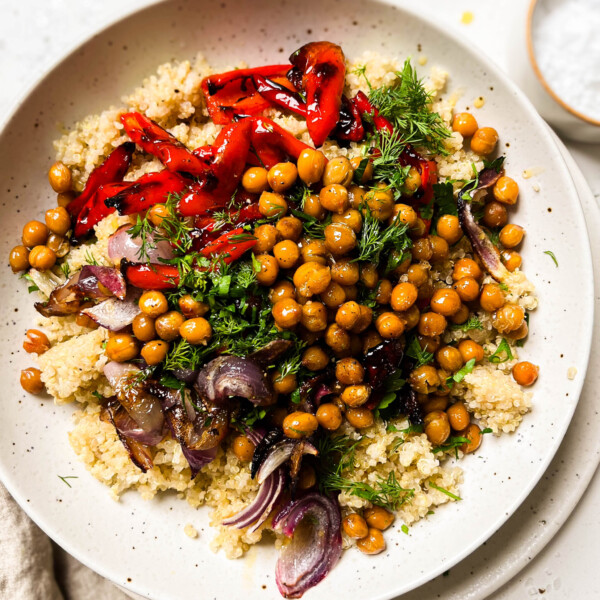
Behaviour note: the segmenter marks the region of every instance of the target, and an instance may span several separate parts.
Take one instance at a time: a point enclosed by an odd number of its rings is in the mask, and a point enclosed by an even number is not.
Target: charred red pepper
[[[287,87],[261,75],[253,75],[253,81],[257,92],[272,105],[280,106],[305,117],[307,116],[307,108],[306,104],[299,94],[291,90]]]
[[[179,194],[187,188],[187,182],[180,176],[167,170],[143,175],[136,181],[128,184],[126,188],[104,201],[107,207],[114,207],[122,215],[128,215],[142,212],[156,204],[165,202],[169,194]]]
[[[289,157],[293,158],[297,160],[303,150],[311,147],[298,139],[270,119],[263,117],[257,117],[253,119],[253,124],[251,138],[251,144],[260,162],[268,169]]]
[[[379,110],[372,104],[366,95],[360,90],[352,100],[353,105],[356,107],[361,116],[370,115],[370,116],[377,131],[387,130],[391,134],[394,130],[392,123],[387,119],[379,114]]]
[[[227,265],[237,260],[257,243],[257,239],[247,233],[240,227],[226,233],[220,236],[215,240],[204,247],[200,252],[201,255],[208,258],[219,256]]]
[[[270,101],[262,97],[257,91],[252,77],[256,75],[275,79],[283,82],[290,68],[290,64],[285,65],[274,65],[249,69],[239,69],[207,77],[201,82],[201,87],[206,99],[206,105],[210,116],[215,124],[229,124],[235,116],[250,116],[259,114],[271,105]]]
[[[339,140],[352,141],[357,142],[363,140],[365,133],[365,129],[362,120],[360,111],[354,102],[343,96],[342,101],[342,106],[340,112],[340,118],[332,135]]]
[[[180,278],[178,267],[160,264],[148,265],[144,263],[132,263],[122,259],[120,267],[121,272],[129,284],[141,289],[151,290],[172,289],[177,288]]]
[[[219,224],[218,220],[213,216],[202,216],[195,219],[195,226],[198,231],[198,235],[194,242],[194,249],[197,251],[216,239],[220,235],[234,228],[252,223],[265,217],[259,211],[258,204],[255,202],[244,206],[240,209],[229,209],[227,212],[229,216],[229,222],[225,224]],[[236,200],[240,198],[244,193],[241,193],[236,196]],[[219,226],[215,232],[217,225]]]
[[[173,136],[153,121],[138,112],[132,112],[121,115],[120,119],[129,137],[145,151],[157,157],[169,171],[185,172],[197,176],[204,174],[207,168],[206,162],[191,152]]]
[[[289,78],[299,91],[303,91],[306,97],[307,113],[307,127],[315,146],[321,146],[325,140],[335,127],[339,119],[345,78],[345,59],[342,50],[339,46],[329,42],[313,42],[303,46],[291,55],[290,61],[294,67],[288,75]]]
[[[67,210],[73,217],[77,217],[85,205],[92,197],[101,185],[112,183],[121,182],[131,163],[132,156],[135,149],[135,144],[131,142],[127,142],[114,149],[103,163],[92,171],[87,181],[85,188],[82,193],[67,206]]]

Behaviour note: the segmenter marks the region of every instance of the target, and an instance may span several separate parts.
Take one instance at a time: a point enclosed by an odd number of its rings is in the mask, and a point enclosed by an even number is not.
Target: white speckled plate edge
[[[505,516],[498,521],[495,526],[487,529],[482,533],[473,539],[471,543],[467,546],[463,546],[462,552],[453,554],[450,558],[440,561],[439,565],[433,570],[439,571],[446,569],[471,551],[487,538],[520,503],[524,498],[535,482],[543,472],[544,468],[546,467],[564,432],[565,425],[563,429],[558,428],[546,450],[549,454],[544,454],[545,459],[539,461],[535,475],[532,479],[529,487],[525,486],[521,488],[521,494],[507,493],[510,500],[506,502]],[[72,531],[60,531],[63,530],[68,530],[70,524],[63,520],[63,527],[57,528],[58,522],[53,527],[44,517],[43,511],[39,513],[39,507],[35,507],[28,505],[29,501],[25,494],[27,493],[12,484],[12,478],[5,468],[5,465],[0,465],[3,478],[7,486],[28,512],[33,516],[35,520],[69,551],[82,560],[100,572],[105,575],[109,575],[106,571],[102,564],[91,559],[86,560],[85,554],[90,552],[90,549],[80,551],[72,546],[68,541],[69,536],[74,534]],[[514,86],[507,81],[505,77],[498,73],[492,65],[487,61],[482,60],[489,74],[489,79],[498,79],[505,88],[513,95],[518,98],[522,105],[520,109],[525,109],[525,111],[535,124],[539,119],[528,104],[522,102],[522,98]],[[339,578],[332,575],[325,583],[319,586],[315,591],[311,592],[311,597],[324,597],[331,592],[331,585],[334,585],[334,580]],[[587,359],[585,351],[585,343],[587,336],[582,333],[581,340],[585,342],[579,350],[583,350],[578,356],[576,361],[581,374],[583,373]],[[410,584],[393,582],[397,593],[402,589],[404,590],[419,584],[419,578],[410,580]],[[364,565],[368,564],[356,557],[349,558],[348,556],[345,561],[352,568],[353,564],[364,572],[365,567]],[[142,591],[149,596],[154,595],[148,589],[147,585],[138,583],[139,578],[130,586],[137,591]],[[372,598],[389,598],[392,591],[384,591],[380,588],[377,590],[373,590]],[[451,519],[457,516],[457,504],[444,510],[447,514],[444,518]],[[73,507],[77,507],[77,500],[83,500],[86,496],[78,498],[80,492],[72,492],[69,504]],[[589,262],[589,257],[586,253],[585,243],[584,247],[580,249],[582,253],[580,257],[580,263],[583,262],[584,270]],[[577,396],[581,383],[580,381],[575,381],[571,388],[571,399]],[[430,578],[434,573],[432,569],[426,573],[421,574],[421,580],[425,580]],[[581,215],[576,213],[575,222],[579,231],[582,222]],[[128,496],[124,503],[134,509],[131,517],[135,516],[136,511],[134,505],[129,503],[131,502]],[[572,411],[575,405],[572,399],[565,411],[565,415]],[[550,148],[553,148],[551,140],[546,133],[548,152],[551,152]],[[581,308],[586,314],[590,314],[589,306],[584,303]],[[113,579],[125,583],[124,579],[121,575],[117,576],[113,575]],[[454,38],[453,43],[459,47],[465,45]],[[360,586],[353,584],[353,589],[360,594]],[[446,33],[439,33],[443,41],[443,36],[453,38]],[[522,435],[517,434],[518,442],[523,439]],[[91,487],[87,481],[82,487]],[[500,446],[506,446],[506,442],[502,441]],[[508,482],[504,482],[507,488],[510,487]],[[100,494],[105,491],[98,487]],[[418,531],[423,534],[423,527]],[[469,491],[467,483],[464,487]],[[81,465],[74,465],[75,469]],[[77,472],[84,472],[80,468]],[[387,584],[386,590],[391,588]],[[181,545],[185,543],[178,540]],[[249,589],[255,590],[251,585]],[[167,500],[162,503],[167,505]],[[127,19],[119,19],[120,22]],[[92,528],[92,522],[88,525]],[[186,548],[191,548],[189,547],[186,542]],[[331,5],[337,4],[334,1]],[[369,20],[366,16],[364,20]],[[314,30],[319,30],[316,26]],[[98,38],[103,34],[98,34]],[[38,201],[38,205],[43,203]],[[342,567],[338,567],[338,572]],[[387,579],[384,574],[383,579]],[[584,279],[583,284],[587,283]],[[64,451],[63,447],[59,450]],[[574,212],[577,213],[576,207]],[[379,567],[373,566],[374,569]],[[103,503],[100,499],[99,503]],[[464,504],[468,504],[468,500]],[[399,545],[397,540],[396,544]]]

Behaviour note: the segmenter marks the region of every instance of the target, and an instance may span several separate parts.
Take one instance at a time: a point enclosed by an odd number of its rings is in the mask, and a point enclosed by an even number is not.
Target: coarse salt
[[[532,30],[533,43],[536,60],[543,77],[554,93],[570,107],[588,117],[600,120],[600,34],[600,3],[596,0],[540,0],[537,4]]]

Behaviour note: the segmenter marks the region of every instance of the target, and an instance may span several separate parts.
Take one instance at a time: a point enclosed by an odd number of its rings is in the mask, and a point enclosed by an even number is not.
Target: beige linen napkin
[[[0,600],[128,600],[128,596],[119,590],[111,583],[80,563],[51,541],[26,515],[0,483]]]

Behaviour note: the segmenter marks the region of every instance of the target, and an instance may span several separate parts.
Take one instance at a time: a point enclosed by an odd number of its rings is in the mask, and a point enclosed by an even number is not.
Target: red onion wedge
[[[83,310],[82,312],[93,320],[99,325],[111,331],[119,331],[131,324],[140,312],[138,301],[141,294],[141,290],[131,287],[122,301],[116,298],[110,298],[92,307]]]
[[[168,260],[174,257],[173,250],[169,242],[165,240],[156,240],[154,235],[151,232],[146,238],[146,254],[142,256],[140,252],[143,242],[141,236],[133,237],[127,232],[132,228],[128,224],[118,229],[110,238],[108,242],[108,257],[117,264],[124,258],[131,262],[135,262],[142,261],[152,263],[160,263],[162,259]]]
[[[122,300],[126,294],[126,283],[124,278],[120,271],[112,267],[93,265],[85,265],[81,270],[78,285],[79,289],[88,297],[99,298],[106,298],[111,294]],[[100,287],[100,283],[110,293],[109,295]]]
[[[277,585],[284,598],[300,598],[304,593],[322,580],[336,564],[342,554],[342,541],[340,529],[341,521],[340,511],[337,502],[317,493],[310,493],[284,507],[273,519],[273,528],[291,538],[291,542],[283,548],[276,566],[275,576]]]
[[[293,344],[290,340],[281,339],[277,339],[270,342],[260,349],[252,353],[248,357],[258,364],[261,368],[265,368],[270,365],[274,364],[275,360],[289,350]]]
[[[226,405],[231,397],[242,397],[247,399],[255,405],[263,406],[272,404],[276,399],[266,374],[257,363],[252,360],[235,356],[220,356],[210,362],[199,372],[196,385],[199,395],[213,403],[221,405]]]
[[[318,452],[314,445],[305,440],[286,440],[280,441],[273,445],[264,458],[262,463],[257,473],[257,480],[260,485],[280,466],[292,457],[296,448],[297,459],[296,462],[300,463],[300,457],[305,454],[309,454],[316,456]]]
[[[240,529],[251,526],[249,530],[251,532],[256,530],[265,522],[282,493],[285,486],[285,475],[282,469],[275,469],[261,484],[256,497],[250,505],[235,515],[223,521],[223,525],[234,526]]]

